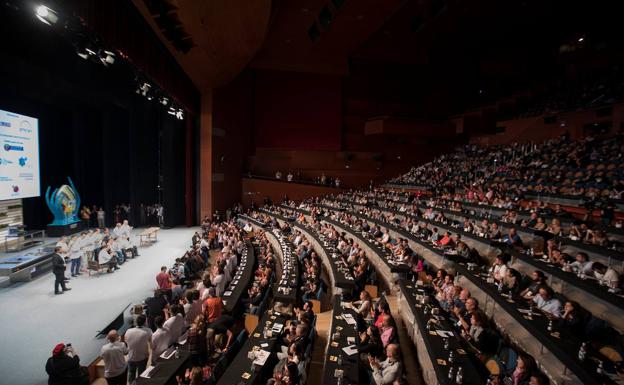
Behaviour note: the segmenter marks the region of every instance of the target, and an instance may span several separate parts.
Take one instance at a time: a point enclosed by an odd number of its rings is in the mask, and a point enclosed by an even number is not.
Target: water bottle
[[[580,361],[584,361],[586,357],[587,351],[586,343],[584,342],[583,342],[579,350],[578,354],[578,358]]]
[[[463,384],[463,371],[462,367],[459,367],[457,372],[455,380],[456,384],[461,385]]]
[[[451,366],[448,373],[448,379],[451,380],[455,377],[455,373],[454,368],[455,367]]]
[[[342,366],[342,354],[339,354],[339,355],[337,359],[337,364],[338,366]]]
[[[449,354],[448,359],[449,363],[453,363],[454,361],[454,355],[453,351],[450,351]]]
[[[547,331],[552,332],[553,328],[553,324],[552,320],[549,320],[549,322],[547,326]]]
[[[597,368],[596,371],[599,376],[602,376],[604,374],[603,361],[600,360]]]
[[[499,293],[502,293],[503,289],[503,284],[502,280],[498,282],[497,287]]]
[[[449,342],[448,338],[445,338],[444,341],[444,348],[445,350],[449,350]]]

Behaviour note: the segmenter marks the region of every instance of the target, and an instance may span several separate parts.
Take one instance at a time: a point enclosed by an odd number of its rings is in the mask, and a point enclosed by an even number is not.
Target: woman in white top
[[[363,319],[367,321],[372,319],[371,314],[371,299],[369,293],[364,290],[360,294],[360,300],[352,302],[349,306],[356,311]]]
[[[503,254],[497,256],[494,262],[492,269],[492,274],[493,278],[497,281],[502,281],[506,276],[508,268],[505,255],[501,255]]]

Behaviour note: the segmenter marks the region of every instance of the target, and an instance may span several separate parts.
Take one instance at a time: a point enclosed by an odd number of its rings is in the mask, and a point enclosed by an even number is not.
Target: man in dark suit
[[[57,246],[54,250],[54,254],[52,256],[53,272],[55,276],[55,294],[62,294],[67,291],[72,289],[66,287],[65,282],[65,278],[64,273],[66,268],[64,259],[60,256],[61,248]],[[62,290],[63,291],[59,290],[59,285]]]

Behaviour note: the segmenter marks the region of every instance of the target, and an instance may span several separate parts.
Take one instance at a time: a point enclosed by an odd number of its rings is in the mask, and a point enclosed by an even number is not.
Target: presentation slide
[[[39,154],[38,131],[38,119],[6,111],[0,109],[0,200],[25,198],[40,196]]]

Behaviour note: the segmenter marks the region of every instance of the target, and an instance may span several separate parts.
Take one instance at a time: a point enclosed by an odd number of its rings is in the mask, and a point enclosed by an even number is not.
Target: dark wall
[[[255,103],[254,114],[256,146],[266,148],[312,150],[339,150],[341,146],[342,108],[342,80],[340,76],[279,71],[268,71],[258,70],[255,75]]]
[[[0,63],[0,108],[39,118],[41,197],[24,199],[24,222],[31,228],[42,228],[53,219],[46,206],[44,196],[47,186],[57,187],[67,182],[67,175],[73,179],[84,204],[103,206],[110,222],[115,204],[130,202],[137,217],[139,203],[158,203],[159,159],[161,167],[163,194],[162,198],[167,225],[174,225],[184,223],[184,123],[167,114],[155,101],[150,102],[134,93],[132,70],[122,64],[107,68],[79,58],[68,43],[43,24],[19,14],[6,15],[4,7],[1,12],[0,41],[3,48]],[[159,135],[162,135],[161,147],[159,152]]]

